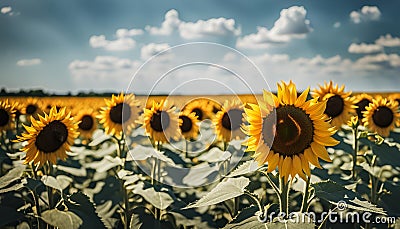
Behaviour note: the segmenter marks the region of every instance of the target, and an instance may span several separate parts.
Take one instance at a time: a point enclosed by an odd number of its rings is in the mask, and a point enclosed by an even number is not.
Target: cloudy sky
[[[400,30],[398,29],[400,2],[395,0],[375,1],[322,1],[318,0],[296,1],[255,0],[250,2],[241,0],[221,1],[210,0],[194,1],[174,0],[164,1],[98,0],[94,1],[82,0],[55,1],[50,0],[0,0],[0,63],[1,79],[0,86],[8,89],[39,88],[54,92],[81,91],[122,91],[128,88],[137,93],[171,93],[246,93],[250,91],[259,92],[269,84],[273,91],[277,81],[292,79],[301,90],[309,86],[313,88],[327,80],[346,85],[347,90],[360,91],[398,91],[400,83]],[[171,49],[148,61],[153,55],[170,48]],[[210,42],[220,44],[216,45],[194,42]]]

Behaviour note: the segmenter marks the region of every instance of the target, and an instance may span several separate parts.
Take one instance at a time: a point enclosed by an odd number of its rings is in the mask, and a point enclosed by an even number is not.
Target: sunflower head
[[[329,84],[325,82],[323,86],[319,85],[319,89],[315,89],[313,92],[313,97],[318,99],[320,101],[326,101],[326,108],[324,112],[327,116],[331,118],[331,125],[340,128],[343,123],[344,125],[350,118],[352,113],[355,113],[355,109],[354,100],[351,96],[351,92],[344,92],[344,85],[340,87],[336,84],[335,86],[331,80]]]
[[[211,103],[209,99],[203,98],[200,98],[192,100],[183,107],[182,111],[186,113],[192,113],[194,112],[198,119],[200,121],[211,118],[213,114],[213,108],[215,112],[218,107],[215,110],[214,107],[215,103]]]
[[[153,142],[159,143],[163,143],[167,142],[171,139],[178,140],[180,136],[180,125],[181,121],[178,116],[180,116],[174,112],[176,107],[168,106],[167,101],[162,101],[158,103],[153,101],[153,106],[149,109],[144,107],[144,112],[140,117],[138,123],[142,124],[145,129],[146,134],[150,137]]]
[[[44,116],[39,115],[37,120],[31,117],[31,125],[29,126],[23,125],[27,132],[22,134],[22,136],[17,136],[17,142],[27,141],[27,145],[22,148],[22,151],[26,152],[25,164],[32,162],[41,166],[47,162],[50,162],[56,165],[57,158],[65,160],[67,156],[66,152],[70,150],[70,146],[74,144],[74,139],[80,134],[77,131],[78,127],[78,123],[74,122],[73,118],[67,113],[65,108],[63,108],[58,112],[54,106],[47,115],[45,112]]]
[[[372,104],[373,97],[368,94],[364,93],[357,95],[354,100],[354,103],[357,108],[355,110],[359,120],[361,121],[361,123],[362,125],[363,113],[366,109],[366,107],[368,107],[371,102]]]
[[[16,111],[14,106],[10,104],[8,100],[4,100],[6,101],[0,101],[0,131],[6,130],[10,130],[14,128],[15,115]]]
[[[111,100],[105,99],[106,106],[101,108],[100,114],[96,117],[99,119],[99,123],[102,124],[105,130],[106,134],[114,135],[119,139],[122,135],[123,130],[128,132],[136,126],[136,121],[139,116],[139,108],[138,110],[139,102],[135,98],[134,94],[126,94],[126,96],[122,93],[116,96],[113,94]]]
[[[319,102],[317,99],[306,101],[310,89],[306,89],[298,97],[296,87],[291,80],[288,84],[284,83],[278,84],[278,91],[276,96],[269,92],[264,91],[264,101],[260,101],[258,105],[254,104],[249,104],[249,108],[245,108],[246,118],[249,124],[244,129],[249,138],[246,142],[247,150],[254,152],[253,156],[260,165],[268,163],[268,168],[267,172],[272,172],[278,165],[279,175],[287,181],[291,175],[292,179],[297,174],[304,179],[310,175],[310,163],[320,168],[318,157],[326,161],[331,161],[325,147],[335,145],[339,143],[330,136],[337,131],[327,122],[328,118],[324,113],[327,101],[325,100]]]
[[[244,112],[242,104],[239,100],[233,100],[232,102],[226,101],[220,111],[218,111],[214,119],[213,118],[213,123],[215,127],[215,132],[219,140],[226,142],[228,142],[234,139],[241,139],[246,135],[241,131],[241,127],[245,120],[243,116]]]
[[[96,112],[91,109],[86,109],[78,112],[76,116],[75,115],[75,120],[79,122],[78,126],[78,130],[80,134],[80,136],[84,139],[90,139],[92,136],[93,132],[97,129],[97,125]]]
[[[366,127],[384,137],[389,136],[391,130],[395,128],[396,123],[398,120],[400,115],[397,109],[398,105],[397,101],[391,100],[378,96],[377,98],[372,100],[372,103],[370,103],[363,115],[364,116],[363,121]]]
[[[197,117],[194,112],[189,114],[185,113],[186,112],[182,112],[179,114],[180,124],[180,129],[181,133],[184,138],[189,140],[198,138],[197,137],[199,132],[199,128],[198,121]]]
[[[41,114],[42,112],[42,103],[40,100],[31,97],[27,99],[27,100],[24,104],[24,109],[27,121],[29,122],[31,119],[31,117],[36,118],[34,119],[38,118],[38,114]]]

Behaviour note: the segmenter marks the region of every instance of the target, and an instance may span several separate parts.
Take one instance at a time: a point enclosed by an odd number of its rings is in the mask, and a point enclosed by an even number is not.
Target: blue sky
[[[229,69],[236,68],[246,81],[254,82],[252,90],[258,92],[267,87],[262,78],[274,89],[277,81],[292,79],[301,90],[309,86],[313,88],[327,80],[346,85],[347,90],[360,91],[398,91],[400,80],[400,31],[398,27],[400,2],[395,0],[375,1],[272,1],[258,0],[249,2],[236,0],[226,1],[186,1],[174,0],[168,1],[84,0],[55,1],[51,0],[0,0],[0,7],[0,51],[1,86],[9,89],[30,88],[42,88],[47,91],[57,92],[78,91],[121,91],[127,89],[135,73],[148,58],[160,51],[189,42],[214,42],[236,49],[251,59],[264,75],[256,77],[238,53],[210,48],[201,53],[196,48],[183,50],[188,53],[177,55],[178,51],[170,50],[168,55],[162,55],[150,62],[151,66],[144,67],[132,82],[130,89],[137,93],[146,93],[163,73],[178,63],[185,63],[184,59],[199,55],[201,60],[215,57],[213,61]],[[168,93],[178,85],[205,76],[224,85],[238,93],[248,92],[234,76],[209,68],[194,67],[180,72],[175,76],[167,77],[154,92]],[[210,82],[202,84],[187,83],[184,89],[176,90],[182,93],[225,93],[229,90],[209,86]]]

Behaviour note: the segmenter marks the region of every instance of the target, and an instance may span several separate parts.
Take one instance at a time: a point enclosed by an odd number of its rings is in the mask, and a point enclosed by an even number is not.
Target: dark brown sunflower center
[[[152,129],[158,132],[162,132],[162,131],[167,129],[170,123],[170,119],[169,114],[165,111],[157,111],[157,112],[153,114],[150,121],[150,125]]]
[[[0,126],[4,126],[7,125],[10,119],[10,117],[7,111],[3,109],[0,109]]]
[[[45,153],[51,153],[57,151],[63,144],[67,140],[68,136],[68,130],[65,124],[58,120],[55,120],[46,125],[39,133],[36,138],[35,144],[38,149],[39,150]]]
[[[27,114],[31,115],[35,113],[37,109],[37,108],[38,107],[33,104],[29,104],[26,108],[26,114]]]
[[[379,106],[375,111],[372,116],[375,125],[376,125],[380,127],[385,128],[391,125],[393,121],[394,115],[391,109],[385,106]]]
[[[334,118],[338,116],[343,112],[344,108],[344,103],[343,98],[339,95],[335,95],[331,97],[330,97],[327,102],[325,112],[329,117]]]
[[[213,110],[211,111],[215,114],[219,112],[217,111],[221,111],[219,110],[221,109],[215,106],[213,106]]]
[[[232,109],[227,112],[225,112],[223,116],[221,121],[223,127],[229,130],[234,130],[238,129],[241,125],[242,123],[243,111],[239,109]]]
[[[274,151],[287,156],[296,155],[302,153],[305,149],[309,147],[313,139],[313,123],[309,116],[300,108],[292,106],[284,106],[276,108],[276,129],[275,136],[272,147]]]
[[[124,103],[120,103],[115,106],[113,106],[110,110],[110,119],[115,123],[121,124],[124,123],[129,120],[129,119],[131,115],[131,108],[128,104]]]
[[[182,123],[180,127],[181,131],[184,133],[188,132],[192,129],[193,123],[192,125],[192,120],[188,117],[184,115],[178,117],[182,120]]]
[[[88,115],[84,115],[81,119],[80,121],[81,121],[78,125],[79,129],[83,130],[87,130],[85,131],[92,129],[94,124],[94,120],[93,120],[92,116]]]
[[[198,120],[203,120],[203,111],[199,108],[195,108],[191,111],[195,113],[198,118]]]
[[[371,101],[365,98],[363,99],[357,103],[356,102],[356,106],[359,106],[356,108],[356,112],[359,119],[362,119],[363,117],[363,111],[365,111],[367,106],[371,103]]]

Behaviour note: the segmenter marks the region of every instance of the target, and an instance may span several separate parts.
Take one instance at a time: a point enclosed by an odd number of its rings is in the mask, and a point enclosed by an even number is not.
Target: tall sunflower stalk
[[[139,117],[138,112],[139,101],[136,100],[134,94],[125,94],[121,93],[117,96],[113,95],[112,96],[111,100],[105,99],[106,106],[101,109],[100,114],[96,117],[99,119],[99,123],[103,124],[106,134],[110,134],[114,140],[117,145],[117,155],[122,161],[122,166],[118,166],[117,171],[114,171],[116,176],[120,183],[123,200],[123,208],[122,206],[123,214],[122,219],[124,228],[129,228],[130,222],[130,207],[128,191],[124,185],[124,180],[119,178],[118,173],[121,169],[125,170],[126,154],[127,156],[125,133],[131,131],[136,125],[137,118]]]
[[[162,144],[170,141],[170,139],[178,140],[181,136],[180,127],[182,121],[179,117],[179,115],[174,112],[176,108],[173,105],[169,106],[167,101],[164,100],[158,103],[154,101],[150,109],[146,108],[143,109],[143,114],[139,117],[138,123],[142,125],[153,146],[158,153],[162,150]],[[154,157],[151,169],[151,181],[152,185],[157,185],[158,180],[162,179],[161,175],[161,171],[160,160],[156,157]],[[154,215],[156,219],[160,220],[162,215],[160,209],[155,208]]]
[[[38,170],[42,169],[47,176],[54,176],[55,173],[53,165],[57,164],[57,160],[60,159],[65,160],[67,156],[66,152],[70,150],[70,146],[74,144],[74,139],[80,134],[77,132],[78,126],[78,122],[75,122],[70,112],[67,113],[65,107],[57,111],[56,107],[51,107],[49,114],[39,115],[37,120],[31,117],[31,125],[29,126],[23,125],[27,133],[23,133],[22,136],[17,136],[16,142],[23,142],[27,141],[27,143],[21,150],[27,153],[26,154],[24,164],[30,164],[33,178],[38,180]],[[53,209],[56,207],[54,197],[55,189],[47,185],[48,203],[49,209]],[[40,228],[41,221],[40,219],[41,213],[38,199],[39,197],[33,190],[33,196],[35,204],[38,221],[38,227]]]
[[[284,82],[278,84],[278,89],[277,96],[267,91],[263,91],[263,99],[256,104],[248,104],[248,108],[244,108],[246,120],[250,124],[243,128],[245,133],[249,136],[245,143],[247,146],[247,151],[254,152],[252,156],[260,166],[265,164],[269,165],[266,172],[267,179],[277,194],[280,204],[280,211],[285,213],[286,218],[289,211],[289,195],[290,185],[296,175],[306,181],[306,186],[303,199],[304,205],[301,210],[306,210],[309,196],[309,179],[311,175],[310,163],[316,167],[321,168],[318,158],[330,162],[331,160],[325,146],[332,146],[339,143],[332,136],[337,130],[330,125],[328,116],[324,114],[326,107],[326,100],[320,101],[316,98],[307,101],[307,97],[309,92],[309,87],[298,96],[295,84],[291,80],[288,85]],[[279,180],[279,189],[268,176],[278,166]]]

